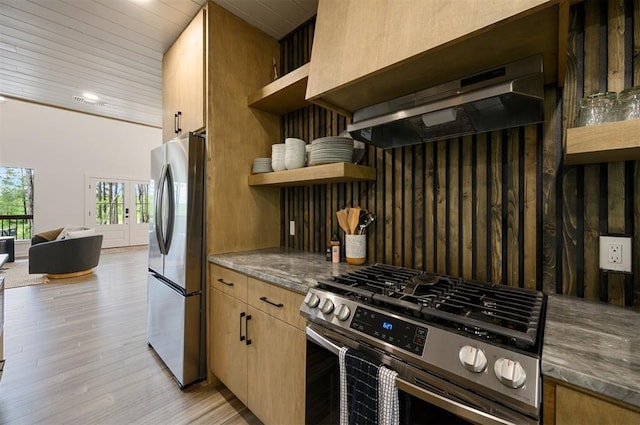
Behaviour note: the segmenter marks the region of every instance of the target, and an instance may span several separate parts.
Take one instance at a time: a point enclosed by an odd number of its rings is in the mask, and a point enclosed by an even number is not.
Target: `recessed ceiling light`
[[[84,91],[83,96],[87,101],[91,101],[95,102],[99,100],[99,97],[96,95],[92,93],[88,92],[85,92]]]

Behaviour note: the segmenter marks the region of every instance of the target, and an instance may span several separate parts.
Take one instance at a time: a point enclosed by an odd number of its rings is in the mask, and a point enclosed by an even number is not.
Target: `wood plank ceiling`
[[[206,0],[0,0],[0,95],[137,123],[160,127],[162,123],[162,56]],[[219,4],[278,40],[315,14],[318,0],[213,0]],[[100,99],[96,102],[78,102],[74,97],[82,98],[84,92],[95,93]]]

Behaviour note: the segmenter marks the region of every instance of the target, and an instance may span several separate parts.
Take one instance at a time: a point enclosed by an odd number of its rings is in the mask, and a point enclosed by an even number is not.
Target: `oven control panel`
[[[358,306],[355,311],[350,327],[382,341],[400,348],[419,356],[423,353],[426,341],[428,330],[424,328],[387,315]]]

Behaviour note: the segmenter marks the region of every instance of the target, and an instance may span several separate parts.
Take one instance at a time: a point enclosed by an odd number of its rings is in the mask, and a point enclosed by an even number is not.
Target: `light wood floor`
[[[188,424],[261,424],[226,388],[200,385],[181,391],[163,364],[146,342],[146,276],[147,248],[104,249],[99,264],[92,275],[33,286],[5,290],[4,356],[6,363],[0,386],[0,424]]]

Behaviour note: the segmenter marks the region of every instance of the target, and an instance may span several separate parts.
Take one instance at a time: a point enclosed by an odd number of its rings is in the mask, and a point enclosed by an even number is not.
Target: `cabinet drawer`
[[[248,280],[248,304],[299,329],[304,330],[306,323],[304,318],[300,315],[299,308],[304,299],[304,296],[295,292],[249,277]]]
[[[210,280],[212,287],[241,301],[247,302],[247,276],[229,269],[213,264],[210,267]]]

